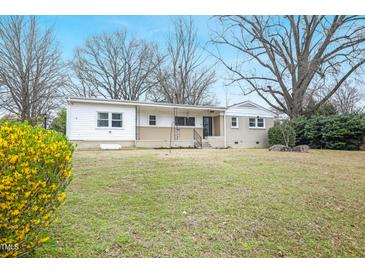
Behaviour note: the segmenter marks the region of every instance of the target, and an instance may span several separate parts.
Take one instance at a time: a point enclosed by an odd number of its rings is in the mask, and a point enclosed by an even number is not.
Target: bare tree
[[[54,42],[54,37],[51,29],[41,30],[35,17],[13,16],[15,17],[4,17],[0,18],[0,107],[7,112],[17,115],[22,121],[27,120],[34,124],[42,114],[46,114],[53,109],[57,107],[61,94],[61,90],[64,84],[65,76],[58,46]]]
[[[204,67],[207,58],[197,39],[197,33],[193,25],[192,19],[186,20],[180,18],[174,22],[175,32],[169,39],[167,45],[167,51],[165,62],[159,65],[156,72],[159,85],[155,89],[152,100],[157,101],[161,101],[180,104],[210,104],[215,99],[208,90],[215,81],[215,73],[211,67]]]
[[[76,88],[72,90],[78,95],[83,95],[93,97],[101,97],[113,99],[138,100],[157,83],[153,76],[154,72],[162,59],[158,56],[156,47],[144,41],[133,39],[128,39],[126,31],[118,31],[110,34],[106,33],[95,36],[87,40],[82,48],[76,49],[72,66],[75,73],[74,77],[77,79]]]
[[[85,79],[83,74],[78,65],[72,62],[68,65],[68,67],[71,72],[68,77],[69,77],[68,81],[67,82],[67,90],[65,94],[65,96],[70,96],[68,95],[79,97],[91,98],[95,98],[99,96],[97,90],[93,84]]]
[[[343,83],[332,97],[322,105],[317,111],[323,112],[325,110],[329,112],[333,111],[337,113],[359,113],[365,110],[365,94],[361,87],[364,83],[360,79],[356,79],[356,81],[352,81],[348,80]],[[318,89],[307,93],[304,99],[304,103],[305,107],[310,109],[324,98],[327,94],[328,90]]]
[[[219,52],[220,46],[227,46],[241,54],[242,58],[236,62],[230,62],[217,55],[220,60],[232,73],[232,83],[236,83],[243,89],[245,94],[255,92],[272,107],[287,114],[292,118],[314,111],[331,98],[346,80],[365,63],[364,53],[365,41],[365,22],[364,17],[356,16],[221,16],[218,20],[223,30],[214,33],[212,40],[217,46]],[[304,106],[304,99],[308,93],[314,92],[318,89],[327,90],[325,96],[310,108]]]
[[[365,99],[364,101],[365,95],[364,90],[360,90],[358,86],[353,83],[347,81],[340,87],[331,100],[337,109],[341,113],[357,113],[365,111]]]

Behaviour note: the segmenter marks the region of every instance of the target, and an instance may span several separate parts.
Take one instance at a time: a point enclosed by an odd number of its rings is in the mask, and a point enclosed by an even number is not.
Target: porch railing
[[[202,138],[200,134],[198,133],[196,129],[193,129],[193,133],[194,145],[195,148],[202,148]]]

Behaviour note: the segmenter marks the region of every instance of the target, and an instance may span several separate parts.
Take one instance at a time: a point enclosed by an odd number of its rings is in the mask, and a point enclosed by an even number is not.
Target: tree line
[[[19,120],[26,120],[36,123],[38,118],[57,108],[65,96],[75,96],[129,100],[148,100],[180,104],[211,104],[215,101],[209,87],[216,81],[214,69],[212,65],[206,65],[207,54],[199,41],[192,19],[185,20],[180,18],[173,22],[174,31],[166,43],[166,52],[162,52],[155,43],[132,37],[124,30],[117,31],[110,33],[105,32],[91,37],[86,40],[83,46],[75,49],[72,60],[66,61],[62,59],[60,49],[52,29],[41,28],[37,17],[10,16],[0,18],[0,103],[1,109],[18,116]]]
[[[6,16],[0,18],[0,111],[17,115],[19,119],[33,122],[39,117],[59,107],[64,97],[70,95],[86,97],[132,100],[144,100],[182,104],[215,104],[215,98],[211,90],[212,85],[219,79],[215,71],[215,62],[209,61],[212,56],[230,72],[230,78],[227,85],[236,85],[242,89],[243,94],[255,93],[274,109],[293,118],[313,112],[330,102],[342,112],[360,111],[358,103],[364,97],[360,85],[354,85],[354,75],[362,75],[365,61],[365,18],[360,16],[222,16],[214,17],[215,27],[211,34],[210,45],[216,48],[214,52],[207,52],[202,45],[192,19],[178,18],[173,21],[174,30],[169,36],[163,50],[155,43],[133,37],[125,30],[106,32],[88,38],[81,47],[75,49],[72,60],[63,60],[53,29],[41,27],[37,17]],[[226,49],[231,50],[233,58],[228,58],[222,52]]]

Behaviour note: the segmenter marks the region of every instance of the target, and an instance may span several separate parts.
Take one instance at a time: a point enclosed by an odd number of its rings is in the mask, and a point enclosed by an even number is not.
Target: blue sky
[[[41,25],[47,27],[52,26],[65,59],[71,59],[75,48],[81,46],[88,37],[103,32],[111,32],[120,29],[127,29],[128,33],[135,37],[155,42],[163,49],[167,38],[173,29],[172,22],[175,16],[41,16],[39,19]],[[261,103],[257,95],[243,96],[241,92],[234,86],[225,86],[225,80],[228,76],[227,72],[222,65],[216,65],[216,71],[218,80],[211,90],[216,94],[219,105],[225,105],[228,96],[228,105],[249,99]],[[208,16],[192,16],[201,43],[207,46],[208,50],[213,48],[208,43],[211,30],[215,28],[215,20]],[[222,54],[228,58],[234,58],[234,53],[226,49]],[[208,62],[216,62],[215,58],[212,56],[208,58]]]

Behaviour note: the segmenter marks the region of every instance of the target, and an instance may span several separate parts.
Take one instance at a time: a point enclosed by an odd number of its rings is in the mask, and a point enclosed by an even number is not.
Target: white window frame
[[[114,129],[119,129],[123,128],[123,113],[119,112],[110,112],[110,127]],[[113,127],[112,122],[114,121],[120,121],[121,123],[121,127]],[[120,114],[120,117],[122,118],[118,119],[114,119],[112,118],[113,114]]]
[[[248,124],[249,128],[254,129],[265,129],[266,127],[266,119],[263,117],[249,117]],[[258,127],[258,119],[262,119],[263,121],[263,127]],[[250,119],[255,119],[255,126],[250,126]]]
[[[157,126],[157,115],[153,114],[149,114],[148,117],[148,125],[153,127]],[[150,123],[151,119],[150,118],[151,116],[155,116],[155,125],[151,125]]]
[[[239,121],[238,116],[232,116],[231,119],[231,128],[239,128]],[[233,118],[237,119],[236,120],[236,126],[233,126]]]
[[[256,120],[256,127],[260,129],[265,129],[266,125],[265,127],[265,118],[261,117],[257,117]],[[263,126],[261,127],[258,126],[258,119],[262,119],[263,121]]]
[[[116,130],[120,129],[124,129],[124,114],[123,112],[119,112],[101,111],[97,111],[96,122],[96,128],[99,129],[116,129]],[[105,119],[99,119],[99,113],[107,113],[108,115],[108,126],[106,127],[102,126],[98,126],[98,120],[107,120]],[[113,120],[116,121],[121,121],[122,126],[120,127],[114,127],[112,126],[112,122]],[[115,120],[117,119],[112,119],[112,115],[114,114],[119,114],[121,115],[121,119]]]
[[[105,111],[106,112],[102,111],[98,111],[97,113],[96,126],[98,128],[109,128],[110,124],[110,113]],[[99,126],[98,123],[99,120],[108,121],[108,126]],[[108,119],[99,119],[99,114],[103,113],[101,114],[107,113],[108,115]]]
[[[256,121],[256,117],[249,117],[248,120],[248,124],[249,128],[256,128],[256,125],[257,124]],[[250,125],[250,119],[254,119],[254,123],[255,125],[253,126]]]

